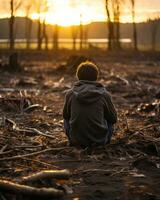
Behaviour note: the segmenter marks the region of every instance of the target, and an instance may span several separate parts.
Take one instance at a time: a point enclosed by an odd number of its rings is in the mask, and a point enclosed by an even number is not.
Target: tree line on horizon
[[[9,22],[9,46],[10,50],[15,49],[15,30],[14,32],[15,24],[15,19],[17,10],[23,8],[25,15],[25,31],[26,45],[26,49],[30,49],[31,39],[32,24],[32,20],[28,20],[30,15],[33,10],[38,14],[37,25],[38,25],[36,37],[37,39],[37,50],[41,50],[43,41],[45,44],[45,49],[48,50],[48,36],[46,27],[47,27],[46,19],[45,14],[42,18],[42,13],[47,13],[49,9],[48,0],[29,0],[25,1],[21,0],[8,0],[8,12],[10,13]],[[138,49],[138,37],[136,24],[135,20],[136,16],[135,7],[136,0],[105,0],[105,5],[107,20],[106,27],[108,27],[108,36],[105,37],[108,38],[108,49],[109,51],[113,50],[117,50],[121,49],[120,37],[120,20],[122,13],[122,5],[126,2],[124,1],[129,1],[131,6],[131,12],[133,28],[133,47],[136,52]],[[88,32],[88,26],[83,26],[82,19],[82,14],[80,17],[80,22],[79,26],[72,25],[71,28],[72,42],[72,46],[73,50],[76,50],[76,42],[78,35],[80,41],[79,48],[81,51],[87,42]],[[159,18],[152,20],[148,20],[151,25],[152,45],[152,50],[155,50],[156,40],[158,29],[160,22]],[[53,50],[57,51],[59,49],[59,45],[58,41],[59,37],[59,25],[55,23],[53,30],[52,38],[53,42]]]
[[[120,19],[122,12],[122,6],[127,0],[105,0],[106,14],[107,12],[108,29],[109,33],[108,34],[108,41],[109,39],[108,46],[108,50],[119,49],[117,50],[121,49],[120,38]],[[130,4],[131,6],[131,12],[133,28],[133,34],[132,32],[133,38],[133,47],[136,52],[138,49],[138,37],[137,28],[135,20],[136,16],[135,8],[135,4],[137,0],[128,0]],[[151,28],[152,44],[152,48],[153,52],[155,50],[157,33],[158,33],[158,29],[160,24],[160,18],[159,17],[152,19],[148,19],[148,23],[149,23]]]

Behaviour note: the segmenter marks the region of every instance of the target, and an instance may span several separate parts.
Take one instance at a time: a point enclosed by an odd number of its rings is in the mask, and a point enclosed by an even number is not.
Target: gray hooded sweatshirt
[[[63,118],[69,122],[70,126],[70,131],[69,136],[70,134],[71,143],[75,143],[83,146],[87,146],[95,144],[96,145],[101,145],[105,143],[107,134],[108,134],[108,130],[107,123],[112,124],[116,123],[117,119],[117,114],[113,104],[110,96],[102,84],[97,82],[89,81],[78,81],[73,87],[66,95],[65,102],[63,110]]]

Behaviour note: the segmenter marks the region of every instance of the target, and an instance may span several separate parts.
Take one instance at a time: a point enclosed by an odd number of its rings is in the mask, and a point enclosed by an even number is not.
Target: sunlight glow
[[[48,0],[49,9],[47,13],[45,14],[41,14],[41,19],[43,19],[45,15],[46,19],[46,22],[49,24],[57,24],[61,26],[64,26],[79,25],[81,21],[82,23],[83,24],[87,24],[92,22],[93,21],[105,21],[103,12],[99,12],[95,6],[95,2],[91,3],[85,3],[85,1],[83,0]],[[31,16],[32,19],[38,19],[39,17],[40,16],[36,13],[33,13]],[[102,1],[100,1],[97,5],[99,10],[99,5],[101,5],[103,9],[103,6]]]
[[[82,24],[86,24],[97,21],[106,21],[107,17],[105,7],[105,1],[103,0],[93,0],[95,1],[89,0],[47,0],[48,4],[48,10],[43,13],[40,14],[36,13],[36,7],[33,6],[32,11],[29,15],[32,19],[36,20],[40,17],[41,21],[46,20],[46,23],[51,24],[57,24],[61,26],[65,26],[78,25],[82,22]],[[156,3],[156,5],[149,0],[139,0],[141,1],[136,1],[136,8],[135,13],[136,11],[135,21],[138,22],[147,21],[148,19],[152,19],[158,17],[160,17],[160,4],[158,4],[158,0],[151,0]],[[121,22],[125,23],[129,22],[130,24],[132,21],[131,8],[130,4],[125,3],[122,7],[121,13],[122,13],[120,20]],[[22,7],[22,8],[17,11],[16,15],[19,16],[25,16],[25,12],[26,14],[25,8]],[[10,14],[6,12],[6,9],[2,9],[2,11],[0,15],[2,19],[2,17],[8,17],[11,15]]]

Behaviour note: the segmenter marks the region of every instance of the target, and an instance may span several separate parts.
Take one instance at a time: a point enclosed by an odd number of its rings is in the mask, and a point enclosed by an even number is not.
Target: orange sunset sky
[[[104,0],[48,0],[48,10],[47,12],[42,14],[42,19],[45,15],[47,23],[51,24],[55,24],[56,23],[63,26],[67,26],[80,23],[80,14],[82,17],[81,19],[84,24],[89,23],[95,21],[105,21],[106,19],[105,2]],[[150,18],[160,17],[160,0],[135,0],[136,4],[136,22],[140,22],[145,21]],[[131,7],[129,3],[129,0],[125,0],[121,8],[122,15],[121,16],[121,22],[131,22]],[[0,16],[1,18],[5,17],[9,17],[8,11],[9,7],[9,0],[0,0],[0,11],[1,9]],[[24,9],[22,5],[17,12],[16,15],[19,16],[24,16]],[[34,9],[30,12],[30,17],[34,19],[38,18],[38,15]],[[26,2],[30,0],[28,0],[23,0],[23,2]],[[32,2],[35,0],[31,1]]]

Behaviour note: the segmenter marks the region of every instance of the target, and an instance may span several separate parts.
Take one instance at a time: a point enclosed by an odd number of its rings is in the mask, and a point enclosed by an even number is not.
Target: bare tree
[[[111,12],[109,8],[109,0],[105,0],[105,6],[107,14],[108,28],[108,50],[112,50],[112,44],[114,35],[113,32],[113,23],[111,19]]]
[[[120,17],[121,11],[120,13],[120,8],[122,1],[123,0],[105,0],[105,6],[107,15],[108,29],[108,50],[119,49],[120,47]]]
[[[87,48],[88,44],[88,35],[89,27],[90,26],[86,25],[84,27],[84,34],[83,32],[84,38],[84,47]]]
[[[82,50],[83,46],[83,27],[82,18],[82,14],[80,14],[80,22],[79,26],[80,34],[80,50]]]
[[[137,30],[135,20],[135,0],[129,0],[131,1],[132,11],[132,16],[133,30],[133,34],[134,46],[134,50],[137,51],[138,50],[137,37]]]
[[[45,42],[45,49],[48,50],[48,38],[47,31],[46,18],[46,14],[48,10],[48,1],[46,0],[44,2],[44,11],[45,15],[43,21],[43,38]]]
[[[78,34],[78,29],[76,25],[72,25],[71,30],[72,38],[73,50],[76,50],[76,41]]]
[[[158,30],[158,29],[160,26],[160,18],[155,18],[157,19],[149,20],[149,21],[151,33],[151,39],[152,51],[155,51],[156,49],[156,41]]]
[[[119,0],[114,0],[116,1],[112,1],[113,7],[114,18],[114,22],[115,38],[115,47],[116,49],[120,49],[121,45],[120,47],[120,9],[121,1]]]
[[[29,18],[30,13],[33,6],[32,2],[33,1],[30,0],[26,1],[25,8],[25,19],[26,17],[25,22],[25,30],[26,44],[26,48],[29,49],[30,47],[31,32],[32,30],[32,20],[30,19]]]
[[[37,1],[37,12],[39,16],[38,20],[37,24],[38,22],[37,35],[37,43],[38,41],[37,48],[39,50],[41,50],[42,44],[42,33],[41,18],[41,1],[39,1],[41,0]]]
[[[53,50],[57,51],[59,47],[58,45],[59,43],[58,44],[59,32],[59,28],[58,24],[56,24],[54,25],[53,38]]]
[[[37,22],[38,26],[37,31],[37,44],[38,42],[37,47],[37,49],[40,50],[42,49],[43,33],[42,19],[44,22],[44,17],[41,15],[46,14],[46,7],[47,1],[45,0],[35,0],[35,2],[34,2],[36,7],[36,11],[38,15],[38,19]]]
[[[14,29],[15,17],[16,12],[20,6],[21,6],[22,2],[21,0],[10,0],[10,12],[9,27],[9,33],[10,45],[10,49],[13,50],[15,45]]]

